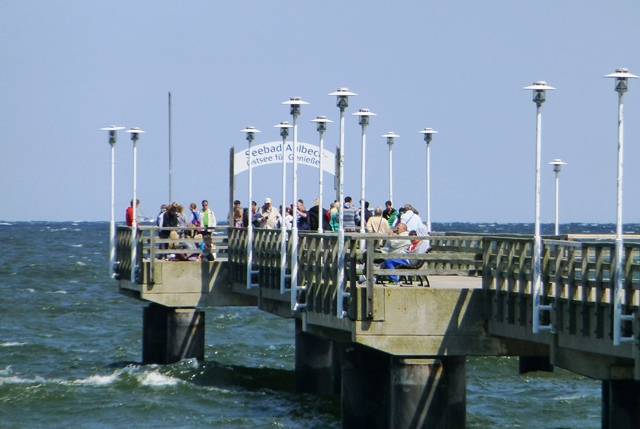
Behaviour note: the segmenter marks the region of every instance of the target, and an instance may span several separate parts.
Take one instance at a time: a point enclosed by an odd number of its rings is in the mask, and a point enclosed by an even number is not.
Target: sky
[[[366,130],[366,199],[375,207],[389,199],[389,149],[382,135],[391,130],[399,135],[393,147],[393,197],[396,208],[410,202],[426,220],[426,145],[419,131],[429,126],[438,131],[430,146],[431,222],[533,222],[535,214],[535,179],[536,107],[525,87],[540,79],[554,87],[542,108],[541,222],[555,221],[555,176],[549,162],[558,157],[566,163],[559,177],[559,222],[615,223],[616,219],[618,123],[618,99],[613,80],[602,77],[623,66],[640,76],[640,1],[553,0],[523,1],[490,0],[320,1],[68,1],[0,1],[0,124],[1,221],[109,221],[111,211],[111,150],[104,127],[112,124],[145,130],[137,145],[137,193],[143,214],[155,218],[161,204],[169,202],[169,91],[172,99],[171,199],[185,205],[207,198],[219,219],[227,217],[230,194],[229,153],[248,147],[242,129],[250,125],[262,130],[253,144],[280,140],[275,124],[292,119],[283,101],[295,96],[307,101],[298,120],[298,141],[317,144],[319,137],[311,120],[322,114],[333,120],[324,136],[324,148],[335,151],[339,134],[339,110],[329,93],[343,86],[359,95],[350,98],[345,120],[345,195],[360,198],[362,129],[353,113],[364,107],[376,113]],[[624,102],[623,223],[640,221],[640,79],[631,81]],[[133,145],[127,133],[120,132],[115,147],[115,219],[121,223],[133,192]],[[281,166],[273,164],[253,169],[253,199],[261,204],[266,196],[281,204]],[[298,166],[298,197],[310,204],[318,194],[318,169]],[[234,197],[247,203],[248,181],[246,172],[236,175]],[[324,175],[324,202],[336,199],[331,176]],[[288,200],[292,197],[291,170],[289,166]]]

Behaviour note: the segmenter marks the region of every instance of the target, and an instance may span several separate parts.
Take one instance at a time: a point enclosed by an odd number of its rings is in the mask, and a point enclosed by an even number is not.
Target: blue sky
[[[376,113],[367,129],[366,198],[375,206],[388,199],[388,147],[381,135],[391,130],[399,135],[394,150],[394,205],[409,203],[426,212],[425,144],[418,131],[430,126],[439,132],[431,144],[431,213],[433,222],[533,222],[534,212],[535,142],[535,105],[523,87],[542,79],[558,90],[548,93],[542,116],[541,221],[554,222],[554,174],[548,162],[558,157],[567,163],[560,176],[560,222],[616,222],[617,96],[605,75],[622,66],[639,75],[640,1],[413,1],[192,1],[188,2],[150,1],[1,1],[0,27],[1,141],[0,173],[2,177],[0,220],[109,220],[110,210],[110,150],[104,125],[138,126],[146,131],[138,143],[138,194],[143,212],[152,217],[169,198],[168,157],[168,92],[173,97],[173,199],[186,205],[208,198],[219,218],[227,216],[229,148],[245,149],[246,141],[240,130],[251,124],[263,131],[255,143],[279,140],[275,124],[292,118],[282,102],[295,95],[309,102],[299,118],[299,140],[316,144],[319,136],[310,120],[321,114],[335,121],[325,135],[325,148],[338,146],[338,110],[328,93],[345,86],[359,95],[350,99],[345,128],[345,193],[359,200],[361,128],[352,113],[363,107]],[[640,222],[640,82],[636,80],[625,97],[624,222]],[[116,146],[116,214],[121,221],[132,194],[132,143],[122,131]],[[280,204],[280,166],[272,165],[254,169],[254,199],[260,202],[268,196]],[[298,195],[310,203],[317,195],[317,169],[300,166]],[[246,204],[247,173],[237,176],[235,195]],[[334,198],[330,177],[325,175],[325,201]]]

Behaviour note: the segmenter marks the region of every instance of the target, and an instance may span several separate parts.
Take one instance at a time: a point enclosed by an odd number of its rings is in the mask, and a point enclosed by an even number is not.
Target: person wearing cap
[[[269,198],[265,198],[264,204],[260,210],[259,227],[262,228],[273,229],[277,227],[281,219],[281,216],[279,212],[276,208],[272,206],[271,199]]]

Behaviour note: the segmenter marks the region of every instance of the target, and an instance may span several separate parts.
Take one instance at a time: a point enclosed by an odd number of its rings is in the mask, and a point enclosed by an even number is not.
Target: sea
[[[206,307],[205,361],[186,360],[170,365],[141,365],[143,303],[119,294],[117,284],[109,275],[109,222],[0,222],[0,377],[0,428],[257,428],[340,428],[340,397],[300,394],[294,392],[294,323],[290,320],[282,319],[251,307]],[[557,368],[552,373],[538,372],[518,375],[518,358],[470,357],[467,361],[467,428],[482,429],[508,428],[575,429],[600,428],[601,383]],[[533,234],[533,224],[459,223],[433,223],[434,231]],[[614,234],[613,224],[561,224],[561,233]],[[640,231],[640,224],[625,225],[625,234]],[[553,224],[543,224],[542,234],[553,234]]]

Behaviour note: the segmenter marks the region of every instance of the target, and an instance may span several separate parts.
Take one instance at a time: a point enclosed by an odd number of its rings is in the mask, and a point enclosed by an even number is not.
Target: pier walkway
[[[299,392],[341,394],[343,427],[394,428],[398,427],[463,428],[465,424],[465,360],[467,356],[520,356],[521,371],[546,370],[555,366],[602,381],[602,428],[623,429],[640,427],[640,364],[638,360],[638,290],[640,286],[640,242],[625,240],[624,288],[619,312],[626,316],[622,324],[624,343],[613,346],[613,283],[615,244],[609,237],[579,236],[551,237],[543,240],[541,311],[541,326],[548,328],[535,335],[532,331],[533,304],[531,275],[533,240],[532,236],[448,234],[428,236],[431,252],[410,257],[424,261],[419,269],[381,270],[378,262],[392,256],[362,251],[388,236],[345,234],[345,283],[339,286],[337,233],[300,233],[298,260],[298,287],[292,295],[289,267],[292,261],[282,257],[280,230],[254,229],[252,266],[247,268],[247,234],[244,228],[229,228],[227,234],[214,235],[218,253],[215,261],[164,261],[161,256],[177,250],[159,250],[176,240],[158,240],[156,227],[140,227],[133,271],[130,228],[118,228],[116,275],[121,293],[151,303],[144,309],[143,362],[168,363],[187,357],[204,358],[204,308],[211,306],[257,306],[260,310],[293,320],[296,328],[296,379]],[[404,284],[396,286],[382,280],[388,274],[399,274]],[[357,282],[364,274],[366,282]]]

